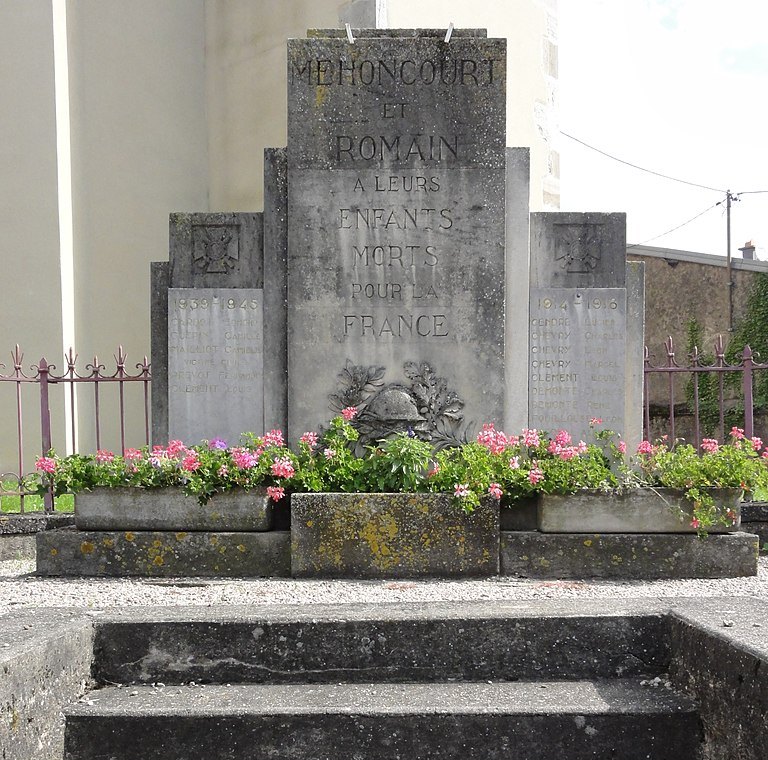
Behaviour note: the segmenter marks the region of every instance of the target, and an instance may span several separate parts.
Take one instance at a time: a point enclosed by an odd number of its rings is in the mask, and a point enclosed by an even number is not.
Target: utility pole
[[[728,328],[729,332],[733,332],[733,305],[734,287],[731,250],[731,206],[733,201],[738,201],[740,197],[736,194],[732,194],[730,190],[726,190],[727,248],[727,272],[728,304]]]

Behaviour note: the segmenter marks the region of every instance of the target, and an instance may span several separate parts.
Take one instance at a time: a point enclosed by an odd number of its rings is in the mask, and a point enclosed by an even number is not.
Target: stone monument
[[[642,271],[626,265],[626,214],[586,213],[532,213],[531,218],[531,245],[529,391],[529,425],[553,433],[559,429],[567,429],[575,439],[589,440],[590,419],[598,418],[609,428],[636,442],[641,432],[638,428],[642,407],[643,324],[642,319]]]
[[[448,42],[442,30],[357,30],[351,43],[343,30],[317,30],[308,38],[288,41],[288,340],[289,438],[294,439],[349,405],[359,408],[357,423],[364,441],[372,441],[396,430],[410,430],[443,446],[458,442],[485,419],[503,424],[505,396],[505,262],[506,160],[505,141],[506,43],[479,30],[455,30]]]

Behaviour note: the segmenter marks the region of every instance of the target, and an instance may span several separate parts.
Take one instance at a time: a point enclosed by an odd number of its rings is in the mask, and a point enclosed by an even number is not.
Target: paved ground
[[[328,581],[273,579],[224,580],[198,579],[64,579],[38,578],[33,575],[34,563],[29,560],[0,562],[0,614],[22,608],[49,606],[65,606],[99,608],[132,605],[202,605],[235,604],[239,605],[410,602],[482,600],[523,600],[601,598],[756,597],[768,602],[768,557],[762,557],[757,577],[716,580],[638,581],[542,581],[503,577],[484,580],[372,581]]]

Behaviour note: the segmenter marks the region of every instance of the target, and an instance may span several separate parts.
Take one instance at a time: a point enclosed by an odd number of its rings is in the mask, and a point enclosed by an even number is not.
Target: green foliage
[[[731,363],[740,362],[745,346],[749,345],[755,356],[755,360],[763,363],[768,362],[768,273],[761,273],[756,274],[747,300],[744,316],[737,326],[729,343],[726,353],[726,359]],[[753,396],[755,409],[768,410],[768,371],[756,372],[754,378]],[[738,378],[734,377],[732,381],[733,386],[738,383]]]
[[[719,425],[719,417],[720,411],[718,385],[719,381],[716,373],[707,372],[694,374],[686,385],[686,398],[690,413],[695,415],[695,383],[698,383],[699,417],[703,435],[714,435]],[[716,362],[714,354],[704,352],[704,341],[703,328],[696,318],[690,318],[687,323],[686,330],[687,334],[686,349],[687,356],[693,356],[695,350],[699,351],[699,361],[701,365],[710,366]],[[729,427],[736,424],[737,420],[728,418]]]

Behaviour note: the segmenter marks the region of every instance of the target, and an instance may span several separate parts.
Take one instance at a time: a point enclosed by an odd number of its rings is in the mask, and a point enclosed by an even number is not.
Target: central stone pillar
[[[288,298],[289,436],[293,441],[347,406],[358,406],[357,424],[365,441],[408,428],[440,445],[471,435],[483,420],[503,423],[505,388],[505,154],[506,40],[487,38],[483,30],[455,30],[448,43],[438,30],[356,30],[353,44],[342,30],[317,30],[288,43]],[[527,202],[519,220],[527,226]],[[521,283],[521,298],[527,298],[527,283]]]

